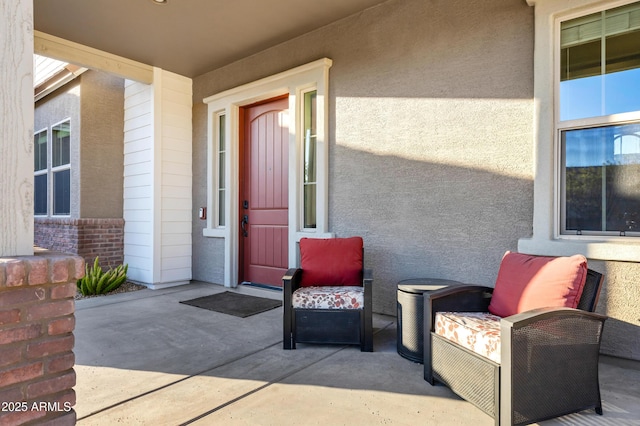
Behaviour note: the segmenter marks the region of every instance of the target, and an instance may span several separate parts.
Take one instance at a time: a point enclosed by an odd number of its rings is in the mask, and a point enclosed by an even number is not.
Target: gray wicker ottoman
[[[423,295],[426,292],[434,291],[448,286],[461,285],[458,281],[430,278],[419,278],[400,281],[397,286],[397,350],[400,355],[412,361],[419,363],[423,363],[424,324]]]

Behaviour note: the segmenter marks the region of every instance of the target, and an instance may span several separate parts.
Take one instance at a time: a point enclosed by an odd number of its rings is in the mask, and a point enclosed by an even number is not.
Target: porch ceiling
[[[383,0],[170,0],[161,6],[150,0],[34,0],[34,24],[36,30],[189,77],[194,77],[238,60],[383,2]]]

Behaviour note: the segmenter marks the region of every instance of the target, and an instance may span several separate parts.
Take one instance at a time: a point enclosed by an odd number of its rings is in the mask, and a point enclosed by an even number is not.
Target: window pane
[[[304,228],[316,228],[316,184],[308,184],[304,186]]]
[[[640,2],[564,22],[561,25],[560,86],[560,121],[601,116],[640,110],[640,27]]]
[[[565,81],[560,83],[560,120],[562,121],[582,118],[602,116],[602,76],[591,77]]]
[[[225,226],[226,222],[225,211],[225,191],[226,190],[222,189],[219,192],[218,204],[219,206],[219,220],[218,226]]]
[[[52,158],[52,167],[55,167],[68,164],[70,163],[70,126],[68,122],[59,125],[52,128],[52,149],[53,153]]]
[[[47,133],[48,132],[44,131],[39,133],[34,136],[34,171],[43,170],[47,168]]]
[[[218,126],[219,147],[219,151],[221,151],[221,152],[226,150],[226,143],[225,138],[226,136],[225,115],[220,115],[218,121],[219,121]]]
[[[304,181],[305,183],[316,182],[316,91],[314,91],[305,93],[304,98]]]
[[[561,68],[560,101],[560,119],[565,120],[596,116],[601,115],[602,106],[601,93],[602,79],[601,74],[601,40],[587,43],[562,49],[561,56],[562,63]]]
[[[317,107],[316,105],[317,91],[311,91],[304,94],[303,117],[304,115],[303,166],[303,198],[303,214],[304,228],[316,228],[316,174],[317,162],[316,158],[317,122]]]
[[[219,160],[218,164],[219,172],[219,180],[218,189],[224,189],[225,187],[225,154],[226,153],[222,152],[219,155]]]
[[[225,194],[226,182],[225,178],[226,170],[226,157],[225,153],[226,147],[226,134],[225,115],[221,113],[218,117],[218,226],[225,226],[226,219],[225,214]]]
[[[47,174],[42,174],[34,176],[34,215],[47,215]]]
[[[601,75],[601,39],[593,41],[564,47],[561,51],[561,81],[597,76]]]
[[[53,215],[70,215],[70,170],[68,169],[53,173]]]
[[[606,57],[605,96],[605,115],[640,110],[640,30],[606,38]]]
[[[562,145],[565,162],[565,172],[564,177],[566,210],[564,223],[566,231],[597,231],[636,232],[640,231],[640,123],[574,130],[562,132]]]

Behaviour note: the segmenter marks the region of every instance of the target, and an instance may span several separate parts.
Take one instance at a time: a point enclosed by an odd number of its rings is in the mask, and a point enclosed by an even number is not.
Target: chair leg
[[[292,337],[292,314],[291,309],[289,309],[285,306],[284,310],[283,321],[283,349],[288,350],[295,349],[295,344]]]
[[[289,334],[289,338],[288,339],[286,335],[284,336],[283,337],[283,349],[288,350],[295,349],[294,345],[292,344],[292,340]]]
[[[363,309],[361,320],[361,352],[373,352],[373,338],[372,317],[372,313],[370,309]]]

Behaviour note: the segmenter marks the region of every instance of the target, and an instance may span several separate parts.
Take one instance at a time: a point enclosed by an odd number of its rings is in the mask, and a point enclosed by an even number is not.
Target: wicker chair
[[[494,419],[496,425],[527,424],[592,408],[602,416],[598,371],[599,350],[605,317],[594,313],[604,278],[601,274],[589,269],[577,308],[539,308],[499,319],[500,363],[495,362],[434,332],[436,312],[487,312],[495,288],[473,285],[450,287],[424,295],[424,329],[431,332],[424,340],[424,379],[434,386],[436,381],[443,383],[464,399],[472,403]]]
[[[359,236],[349,238],[321,239],[302,238],[300,242],[301,268],[289,269],[283,279],[283,349],[296,349],[296,343],[341,344],[349,344],[360,345],[361,352],[373,352],[372,303],[372,271],[363,268],[363,242]]]

